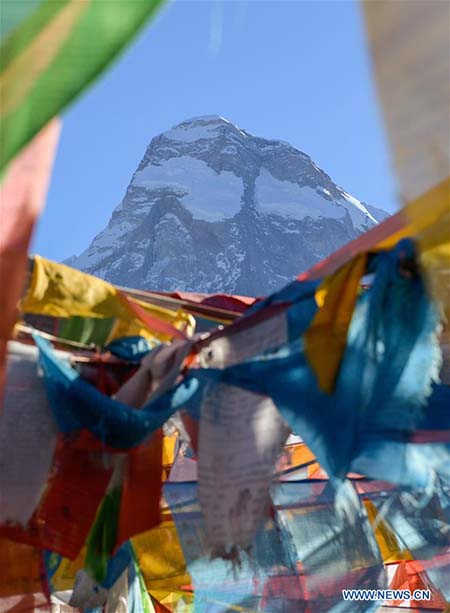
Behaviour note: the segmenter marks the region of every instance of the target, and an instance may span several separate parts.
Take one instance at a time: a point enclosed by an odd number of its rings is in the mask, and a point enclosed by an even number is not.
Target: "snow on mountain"
[[[385,211],[364,204],[337,186],[309,157],[286,142],[255,137],[221,117],[214,115],[199,117],[183,122],[153,139],[131,180],[123,200],[113,212],[107,227],[96,236],[86,251],[68,261],[71,265],[121,285],[147,289],[262,294],[275,290],[301,272],[388,216]]]
[[[149,190],[169,187],[177,194],[186,208],[191,211],[195,219],[202,219],[208,221],[220,221],[231,217],[240,211],[240,200],[243,189],[242,179],[229,171],[216,172],[203,161],[187,155],[168,159],[162,166],[149,165],[135,174],[135,183]]]

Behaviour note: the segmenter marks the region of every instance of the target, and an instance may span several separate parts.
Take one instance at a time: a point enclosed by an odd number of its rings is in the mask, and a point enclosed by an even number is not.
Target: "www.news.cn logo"
[[[409,590],[397,590],[393,589],[379,590],[366,590],[344,589],[342,592],[342,596],[345,601],[376,601],[397,600],[401,601],[406,600],[426,601],[431,599],[431,590],[421,590],[419,589],[412,592]]]

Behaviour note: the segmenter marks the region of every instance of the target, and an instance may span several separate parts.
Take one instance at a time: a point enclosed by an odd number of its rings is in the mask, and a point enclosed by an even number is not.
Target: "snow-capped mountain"
[[[365,205],[339,187],[309,157],[286,142],[255,137],[219,116],[203,116],[183,122],[152,140],[128,187],[124,199],[113,212],[107,227],[95,237],[88,249],[78,257],[69,258],[68,264],[117,284],[135,288],[262,295],[279,288],[301,272],[388,216],[384,211]]]

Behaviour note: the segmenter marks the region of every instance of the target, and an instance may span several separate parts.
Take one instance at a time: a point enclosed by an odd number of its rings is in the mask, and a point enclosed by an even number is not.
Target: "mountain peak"
[[[223,128],[239,133],[243,136],[245,136],[244,132],[234,124],[221,116],[217,115],[204,115],[185,120],[162,134],[166,139],[182,142],[192,142],[203,139],[209,139],[217,137]]]
[[[222,116],[215,114],[209,115],[196,116],[189,119],[184,120],[181,124],[176,124],[179,125],[189,124],[206,123],[226,123],[231,124],[231,122]]]
[[[205,115],[185,120],[152,140],[128,187],[125,197],[114,211],[107,227],[98,234],[84,253],[71,261],[73,265],[114,283],[146,289],[198,291],[208,293],[219,292],[260,295],[274,291],[303,271],[377,223],[384,212],[367,206],[341,188],[305,154],[288,143],[253,136],[219,115]]]

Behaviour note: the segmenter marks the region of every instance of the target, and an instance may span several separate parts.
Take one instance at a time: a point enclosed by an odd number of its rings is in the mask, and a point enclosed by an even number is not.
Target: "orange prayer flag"
[[[1,598],[9,596],[39,593],[43,591],[41,576],[42,572],[41,555],[39,549],[22,543],[18,543],[5,538],[0,538],[0,610],[2,610],[1,606]]]

